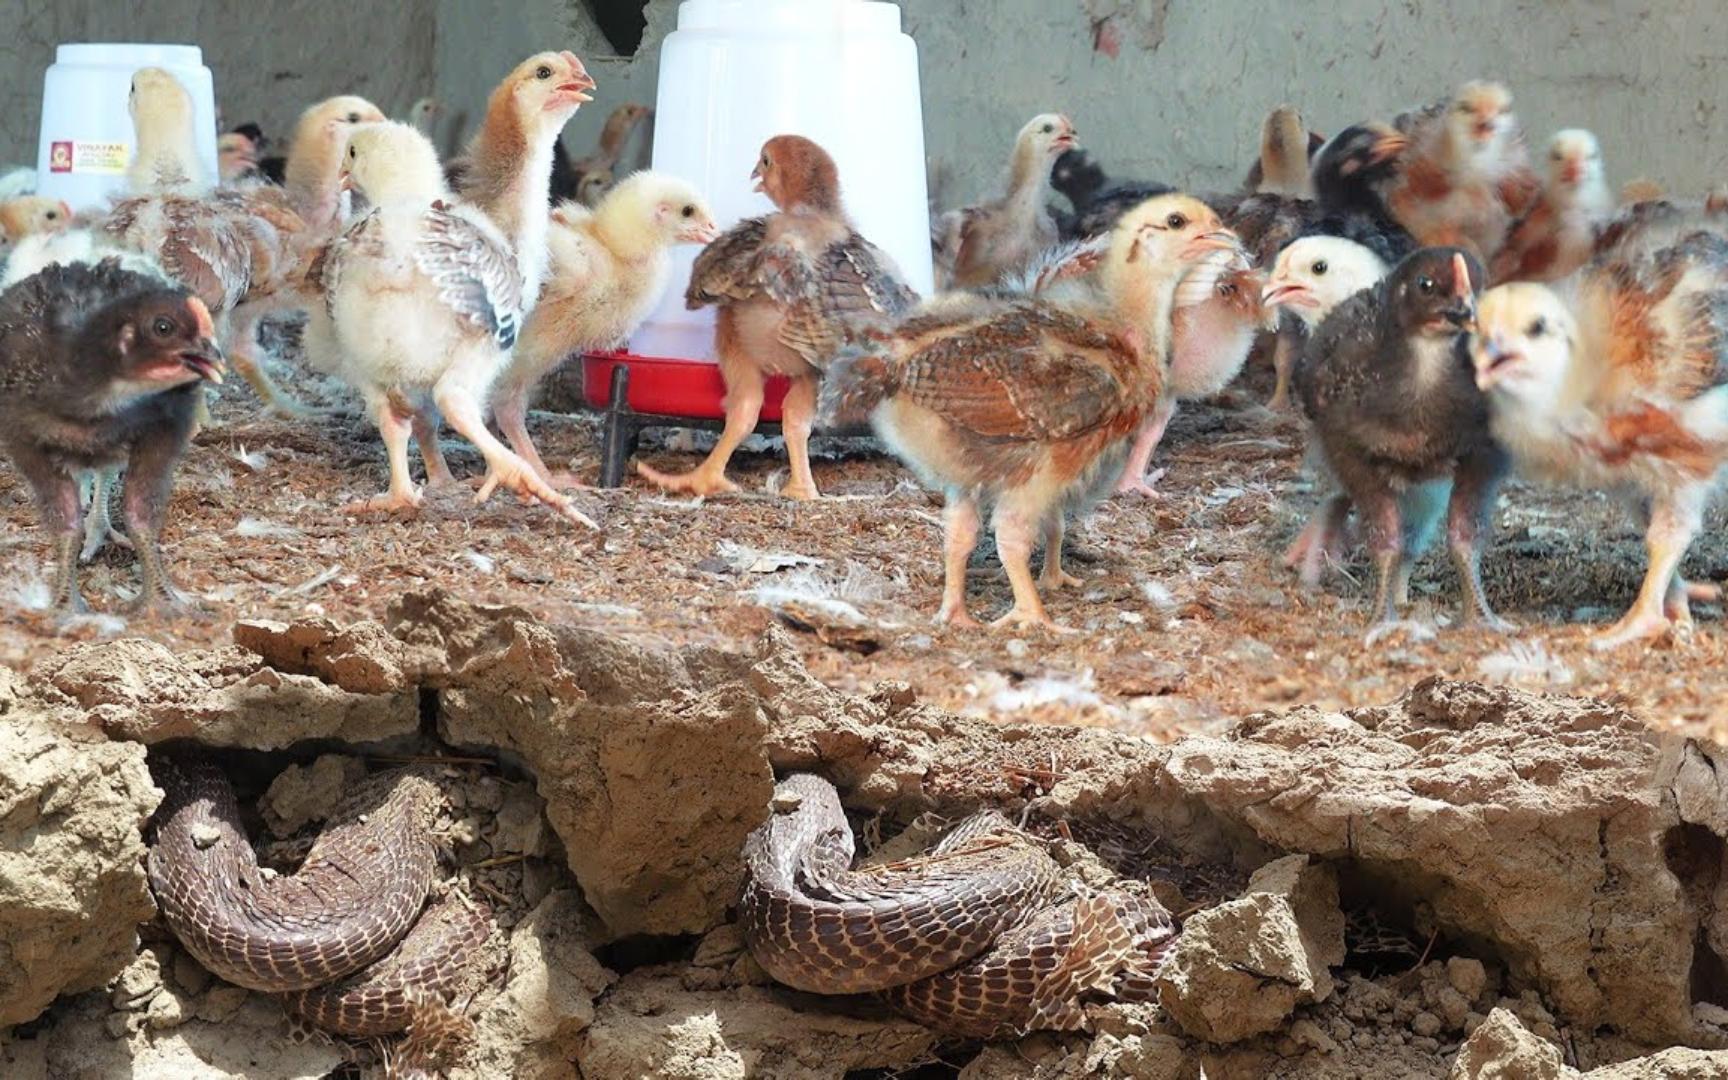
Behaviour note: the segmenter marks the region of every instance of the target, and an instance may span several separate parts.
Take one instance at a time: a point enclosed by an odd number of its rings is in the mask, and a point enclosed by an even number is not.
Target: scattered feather
[[[711,572],[737,574],[767,574],[790,568],[820,566],[825,560],[796,553],[765,551],[723,540],[717,544],[715,557],[701,561],[696,568]]]
[[[496,572],[496,562],[492,557],[469,548],[460,553],[459,558],[467,563],[480,573],[490,575]]]
[[[239,445],[231,456],[242,465],[255,474],[263,472],[268,466],[270,462],[268,455],[262,451],[248,451],[244,445]]]
[[[343,570],[340,566],[332,566],[297,586],[290,587],[285,591],[290,595],[305,595],[317,590],[337,579]]]
[[[1142,592],[1150,603],[1159,609],[1169,609],[1176,607],[1176,601],[1173,595],[1167,587],[1158,581],[1142,581],[1141,586]]]
[[[0,585],[0,603],[7,607],[29,611],[44,611],[50,607],[52,600],[50,583],[43,567],[34,558],[25,558],[13,565],[13,572],[8,575],[4,585]]]
[[[1407,634],[1412,643],[1433,640],[1438,634],[1433,624],[1411,619],[1405,619],[1379,623],[1368,631],[1364,638],[1364,645],[1373,646],[1381,640],[1398,633]]]
[[[232,531],[233,535],[244,538],[261,539],[296,539],[303,538],[305,534],[297,528],[265,519],[247,516],[241,518]]]
[[[1541,642],[1533,640],[1519,640],[1511,643],[1506,649],[1483,658],[1478,664],[1478,669],[1484,678],[1496,682],[1537,686],[1562,686],[1570,684],[1575,676],[1572,669],[1559,658],[1548,652]]]

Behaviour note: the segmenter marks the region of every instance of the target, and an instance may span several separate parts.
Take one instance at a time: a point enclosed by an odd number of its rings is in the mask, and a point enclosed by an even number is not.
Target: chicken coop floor
[[[1513,483],[1501,497],[1485,574],[1491,601],[1519,627],[1510,637],[1452,628],[1457,581],[1438,550],[1419,564],[1409,628],[1370,645],[1364,637],[1365,559],[1342,566],[1319,591],[1304,591],[1276,558],[1317,498],[1302,468],[1299,425],[1257,406],[1270,373],[1260,366],[1224,401],[1183,410],[1155,463],[1167,469],[1160,501],[1109,502],[1070,534],[1070,568],[1086,586],[1047,599],[1053,618],[1081,631],[1067,636],[932,627],[941,587],[939,502],[864,439],[819,444],[816,472],[825,500],[794,505],[767,493],[786,476],[778,441],[740,453],[731,472],[746,492],[701,503],[659,495],[634,478],[622,490],[577,492],[577,504],[604,526],[591,534],[504,495],[475,507],[469,487],[431,492],[416,518],[349,518],[342,505],[383,490],[384,450],[354,397],[284,361],[275,367],[284,384],[328,412],[309,421],[268,417],[233,379],[179,470],[166,533],[171,573],[207,607],[207,618],[166,623],[95,618],[59,637],[45,612],[50,553],[26,486],[0,462],[0,555],[8,569],[0,597],[0,662],[24,668],[75,636],[142,633],[172,646],[226,640],[237,618],[286,619],[320,612],[339,622],[378,616],[398,594],[431,585],[649,639],[742,647],[776,619],[792,627],[811,671],[844,689],[895,679],[915,685],[924,700],[966,712],[1105,726],[1162,738],[1267,708],[1308,702],[1341,706],[1383,702],[1432,673],[1593,695],[1631,705],[1655,727],[1728,739],[1728,635],[1719,606],[1701,606],[1692,637],[1596,654],[1588,637],[1630,603],[1644,568],[1642,540],[1618,506],[1601,494],[1560,495]],[[598,417],[534,413],[531,427],[549,463],[598,475]],[[110,548],[85,570],[84,591],[96,611],[117,611],[136,582],[131,553]],[[986,543],[974,559],[968,600],[981,619],[1006,610],[1009,587]],[[1691,579],[1728,579],[1728,539],[1719,507],[1684,565]],[[648,437],[640,455],[662,468],[688,468],[697,451]],[[481,473],[479,455],[447,431],[445,446],[458,477]]]

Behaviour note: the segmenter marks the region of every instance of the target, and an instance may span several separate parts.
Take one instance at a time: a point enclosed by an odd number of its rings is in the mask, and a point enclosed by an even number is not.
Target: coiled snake
[[[445,1038],[455,1023],[444,1002],[472,982],[467,957],[491,935],[492,921],[451,893],[422,913],[438,867],[432,829],[444,795],[425,777],[401,771],[372,777],[341,801],[295,873],[283,876],[261,867],[243,829],[232,786],[210,762],[166,756],[151,761],[153,777],[165,791],[147,860],[148,877],[166,922],[183,946],[212,973],[245,988],[279,994],[290,1009],[324,1030],[351,1036],[373,1036],[418,1028]]]
[[[770,818],[747,838],[744,854],[748,872],[739,907],[745,938],[755,959],[775,980],[801,990],[831,994],[879,992],[891,1005],[937,1031],[970,1038],[1005,1038],[1041,1028],[1073,1030],[1085,1024],[1081,1003],[1088,996],[1149,1001],[1157,966],[1176,933],[1172,917],[1155,901],[1117,888],[1076,896],[1044,849],[995,812],[967,818],[926,856],[851,870],[854,840],[833,785],[804,773],[778,783]]]

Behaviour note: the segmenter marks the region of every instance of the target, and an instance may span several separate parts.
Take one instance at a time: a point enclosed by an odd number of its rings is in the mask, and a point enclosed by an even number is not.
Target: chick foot
[[[598,531],[599,524],[574,507],[568,497],[561,494],[542,480],[526,462],[506,450],[490,462],[486,478],[475,498],[475,504],[484,504],[498,487],[502,487],[512,491],[522,498],[543,503],[568,520]]]
[[[1660,610],[1639,609],[1635,608],[1613,626],[1593,638],[1590,644],[1593,649],[1599,651],[1611,650],[1635,641],[1661,638],[1672,630],[1684,635],[1693,627],[1689,618],[1683,622],[1673,622]]]
[[[78,558],[81,563],[88,563],[106,546],[110,544],[130,550],[133,545],[128,537],[114,527],[111,517],[105,512],[101,513],[93,512],[85,520],[83,543]]]
[[[389,514],[418,512],[423,503],[423,496],[419,490],[411,488],[405,491],[391,491],[368,499],[355,501],[344,506],[343,513],[353,515],[366,515]]]
[[[821,500],[822,496],[814,484],[800,484],[793,482],[787,484],[780,489],[779,494],[783,497],[791,500],[808,502]]]
[[[1039,587],[1044,590],[1059,590],[1067,588],[1079,588],[1086,584],[1084,580],[1063,570],[1047,565],[1038,578]]]
[[[1132,477],[1124,475],[1116,490],[1117,495],[1130,494],[1153,500],[1162,499],[1164,495],[1152,486],[1165,476],[1167,470],[1160,468],[1142,477]]]
[[[1079,630],[1057,624],[1042,609],[1027,609],[1017,606],[990,624],[992,629],[1006,629],[1018,627],[1036,628],[1060,635],[1076,634]]]
[[[963,604],[954,605],[944,604],[935,617],[933,622],[938,625],[943,625],[963,629],[978,629],[982,626],[976,619],[972,617]]]
[[[661,472],[643,462],[637,461],[636,466],[637,473],[664,491],[702,496],[738,492],[738,486],[727,478],[722,471],[701,467],[682,474],[670,474]]]

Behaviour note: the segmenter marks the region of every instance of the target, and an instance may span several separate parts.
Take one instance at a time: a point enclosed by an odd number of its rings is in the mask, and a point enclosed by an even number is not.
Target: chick
[[[133,194],[154,193],[205,194],[212,188],[215,179],[206,175],[195,144],[195,116],[192,98],[175,76],[162,68],[146,67],[133,74],[127,103],[134,130],[136,153],[127,171],[128,187]]]
[[[1647,574],[1631,609],[1594,643],[1606,648],[1691,627],[1690,599],[1719,599],[1719,589],[1688,585],[1677,571],[1728,464],[1728,239],[1698,231],[1670,248],[1608,259],[1587,268],[1570,304],[1544,285],[1525,283],[1503,285],[1484,294],[1472,352],[1477,384],[1489,397],[1493,433],[1506,445],[1519,469],[1540,480],[1613,492],[1625,499],[1646,527]]]
[[[1484,276],[1480,263],[1458,248],[1423,248],[1407,257],[1376,285],[1343,301],[1312,335],[1294,371],[1293,384],[1326,461],[1362,517],[1378,574],[1370,619],[1382,626],[1396,621],[1396,604],[1405,601],[1413,557],[1405,536],[1425,531],[1421,522],[1405,522],[1401,494],[1451,477],[1447,539],[1463,585],[1466,620],[1498,629],[1506,626],[1490,610],[1481,586],[1479,566],[1481,539],[1505,465],[1505,455],[1489,435],[1487,406],[1470,373],[1467,338],[1475,317],[1475,297]]]
[[[623,343],[661,299],[671,273],[671,248],[677,243],[712,243],[720,234],[706,201],[687,182],[662,174],[639,171],[610,192],[594,212],[568,202],[555,209],[548,243],[552,259],[547,283],[510,356],[493,396],[493,413],[514,451],[554,488],[575,482],[570,477],[549,474],[527,431],[525,421],[529,397],[546,374],[567,357],[591,350],[611,348]]]
[[[1511,224],[1533,201],[1541,183],[1528,166],[1523,141],[1511,110],[1512,96],[1504,86],[1489,81],[1465,83],[1448,102],[1400,118],[1404,147],[1391,143],[1400,158],[1400,170],[1386,192],[1388,208],[1422,245],[1464,245],[1483,261],[1494,258],[1504,243]]]
[[[1094,280],[1065,280],[1036,299],[966,292],[941,295],[914,311],[887,338],[864,344],[841,360],[824,392],[826,414],[869,417],[878,435],[930,486],[944,492],[944,593],[938,621],[972,627],[964,596],[966,562],[977,540],[980,509],[990,509],[999,553],[1013,589],[1014,606],[997,624],[1051,626],[1028,565],[1034,543],[1042,534],[1046,548],[1043,582],[1049,588],[1074,582],[1060,568],[1065,513],[1110,490],[1118,478],[1130,438],[1159,401],[1170,344],[1174,293],[1185,270],[1214,250],[1239,250],[1210,207],[1188,196],[1155,197],[1120,220]]]
[[[1548,151],[1548,178],[1539,197],[1511,229],[1506,242],[1490,266],[1490,280],[1496,283],[1512,281],[1555,281],[1573,274],[1590,259],[1598,231],[1614,211],[1614,198],[1607,187],[1598,141],[1589,131],[1573,129],[1561,131],[1552,138]]]
[[[664,489],[701,495],[737,490],[723,473],[732,453],[757,425],[767,377],[778,374],[792,379],[782,407],[782,424],[792,475],[781,494],[802,501],[819,497],[808,460],[808,439],[814,424],[818,379],[837,351],[852,337],[869,329],[884,329],[917,301],[890,258],[855,231],[844,211],[836,165],[823,148],[799,135],[779,135],[765,142],[751,177],[778,209],[773,215],[743,220],[712,243],[696,258],[686,296],[687,307],[718,306],[715,347],[726,389],[726,424],[714,451],[692,472],[670,476],[638,461],[638,473]]]
[[[1153,455],[1181,402],[1201,400],[1218,394],[1239,374],[1260,331],[1270,328],[1261,297],[1264,273],[1249,267],[1246,258],[1238,253],[1217,252],[1187,272],[1176,291],[1171,350],[1163,394],[1139,431],[1116,489],[1117,493],[1156,497],[1157,491],[1151,486],[1162,474],[1162,470],[1148,477],[1147,470]]]
[[[385,121],[386,117],[374,104],[359,96],[343,95],[323,100],[306,109],[296,122],[285,165],[283,185],[292,206],[314,235],[327,235],[346,222],[346,210],[338,179],[349,136],[358,125]]]
[[[1341,302],[1382,280],[1389,268],[1375,253],[1361,245],[1335,236],[1308,236],[1292,242],[1279,255],[1262,294],[1262,304],[1283,313],[1274,361],[1279,383],[1271,404],[1281,408],[1285,403],[1291,370],[1311,334]],[[1284,555],[1284,566],[1298,570],[1301,583],[1311,588],[1319,583],[1328,560],[1337,561],[1343,557],[1344,532],[1351,506],[1348,495],[1332,493],[1322,503]],[[1325,460],[1311,457],[1310,464],[1324,474]]]
[[[1414,237],[1390,214],[1381,191],[1397,175],[1398,157],[1407,141],[1394,129],[1383,124],[1352,125],[1327,142],[1315,157],[1311,175],[1321,216],[1304,235],[1330,235],[1348,239],[1366,248],[1387,264],[1396,263],[1417,247]]]
[[[1306,129],[1299,111],[1291,105],[1281,105],[1269,113],[1262,127],[1260,155],[1250,169],[1244,183],[1244,191],[1312,199],[1314,192],[1310,171],[1310,158],[1325,143],[1323,137]]]
[[[1152,197],[1176,192],[1171,185],[1149,181],[1114,181],[1084,150],[1072,149],[1061,155],[1052,171],[1052,185],[1067,194],[1073,206],[1073,214],[1059,216],[1057,220],[1061,241],[1087,240],[1107,236],[1122,216]],[[1084,205],[1075,200],[1077,191],[1084,191]],[[1065,174],[1064,160],[1076,162]]]
[[[1006,193],[994,201],[945,213],[935,229],[938,287],[970,287],[987,285],[1020,270],[1058,239],[1057,227],[1047,207],[1053,163],[1062,153],[1078,145],[1073,123],[1065,116],[1045,113],[1030,120],[1018,133],[1010,162]]]
[[[576,198],[589,206],[597,205],[598,197],[604,193],[604,187],[587,191],[589,198],[583,198],[583,183],[589,177],[604,173],[608,186],[619,172],[619,165],[632,134],[641,123],[652,115],[653,109],[639,103],[625,103],[615,108],[604,123],[595,151],[571,164],[577,185]]]
[[[1060,239],[1074,239],[1078,217],[1090,209],[1095,198],[1108,185],[1108,178],[1102,167],[1084,149],[1075,148],[1064,151],[1056,160],[1051,171],[1051,188],[1069,202],[1069,212],[1053,211]]]
[[[409,110],[408,123],[436,144],[436,127],[442,111],[442,107],[436,98],[428,96],[416,100]]]
[[[0,264],[4,263],[15,245],[30,236],[55,234],[66,230],[74,217],[66,202],[42,196],[24,195],[0,201]]]
[[[259,166],[257,145],[249,135],[239,132],[228,132],[218,137],[218,172],[221,183],[225,185],[233,185],[244,181],[260,179],[262,175]]]
[[[123,512],[142,575],[135,610],[165,612],[182,604],[163,568],[159,543],[174,467],[191,436],[202,382],[221,382],[223,363],[210,314],[199,300],[153,276],[135,273],[112,261],[52,266],[0,292],[0,442],[36,494],[44,527],[54,534],[57,556],[52,602],[64,617],[86,611],[76,580],[83,511],[78,481],[84,473],[128,465]]]
[[[570,53],[546,52],[523,61],[494,92],[472,154],[476,198],[452,205],[433,144],[409,126],[390,123],[365,126],[350,137],[344,176],[372,208],[316,257],[308,280],[323,293],[341,357],[340,374],[364,396],[385,441],[392,471],[388,493],[351,509],[367,511],[414,509],[422,501],[408,474],[407,441],[414,417],[426,413],[433,404],[481,452],[489,468],[480,499],[500,486],[548,504],[573,521],[590,522],[484,427],[484,403],[543,281],[546,261],[547,189],[552,140],[595,85],[579,61]]]

